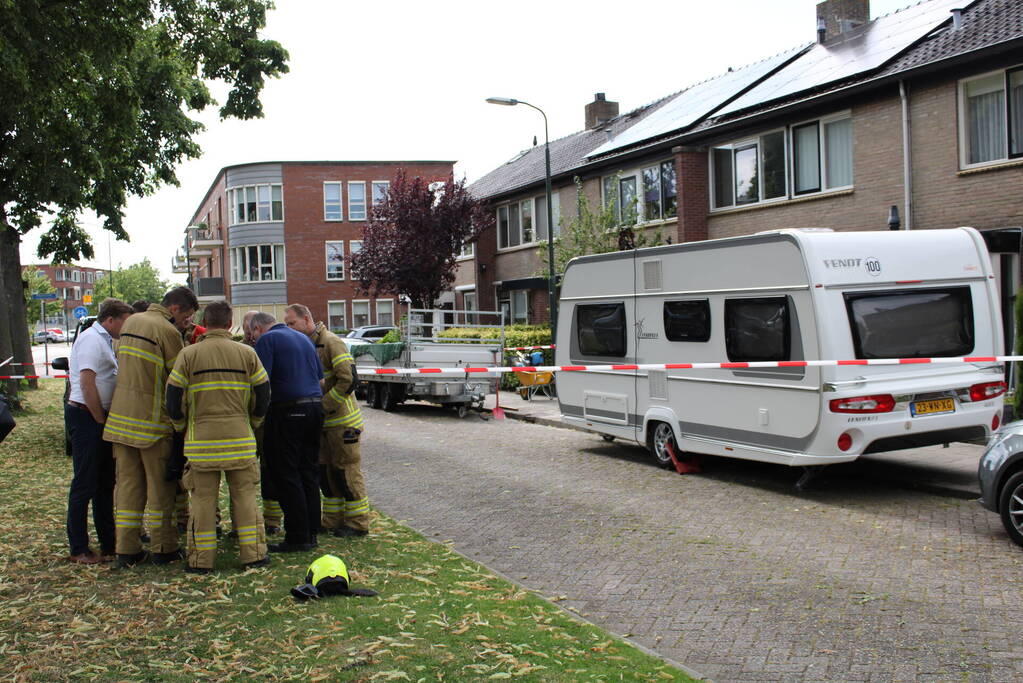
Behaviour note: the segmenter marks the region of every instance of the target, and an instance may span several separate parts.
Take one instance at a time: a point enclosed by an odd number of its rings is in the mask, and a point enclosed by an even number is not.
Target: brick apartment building
[[[372,297],[359,293],[349,271],[347,259],[361,247],[364,227],[374,206],[385,198],[391,180],[399,169],[430,182],[448,182],[453,174],[453,161],[302,161],[250,163],[226,167],[219,172],[185,230],[185,243],[174,258],[173,272],[186,274],[201,303],[227,298],[235,309],[236,325],[246,310],[263,310],[282,318],[286,304],[298,302],[309,306],[315,318],[326,322],[331,329],[339,331],[370,324],[394,325],[400,316],[397,296]]]
[[[62,310],[60,316],[48,316],[45,327],[59,326],[65,329],[73,329],[74,323],[73,310],[79,306],[90,306],[106,296],[98,284],[108,275],[106,270],[76,265],[30,264],[23,267],[23,271],[33,270],[49,279],[55,290]]]
[[[695,85],[622,115],[601,93],[586,107],[584,131],[550,142],[556,232],[575,216],[577,176],[591,205],[621,197],[620,206],[636,207],[621,218],[644,230],[658,228],[673,242],[733,236],[780,228],[818,226],[841,230],[885,230],[894,206],[902,229],[932,229],[969,225],[984,231],[1003,295],[1006,321],[1019,283],[1023,201],[1023,6],[1018,0],[927,0],[870,21],[868,0],[828,0],[817,5],[818,32],[807,15],[808,43]],[[473,257],[462,260],[455,291],[460,306],[468,294],[474,306],[504,306],[517,321],[544,322],[548,320],[546,278],[542,276],[537,247],[547,234],[544,183],[544,149],[540,144],[471,184],[472,193],[493,203],[498,223],[493,231],[478,238]]]

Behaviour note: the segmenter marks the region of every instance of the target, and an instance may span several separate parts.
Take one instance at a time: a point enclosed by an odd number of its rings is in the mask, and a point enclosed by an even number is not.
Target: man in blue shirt
[[[316,546],[321,513],[319,486],[319,437],[323,422],[321,381],[323,373],[314,345],[306,335],[291,329],[268,313],[255,313],[249,322],[257,353],[270,379],[270,405],[264,428],[264,449],[267,457],[268,475],[273,479],[284,516],[285,538],[282,543],[268,546],[271,552],[300,552],[310,550]]]

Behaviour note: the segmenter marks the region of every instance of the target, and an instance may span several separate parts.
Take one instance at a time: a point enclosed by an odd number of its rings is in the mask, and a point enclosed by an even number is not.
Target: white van
[[[1002,356],[1002,335],[994,276],[982,236],[972,228],[912,231],[839,232],[814,227],[582,257],[567,266],[561,290],[556,353],[556,365],[643,364]],[[566,423],[647,446],[662,465],[670,464],[666,443],[671,440],[676,450],[804,466],[852,461],[862,454],[986,437],[999,425],[1005,388],[1003,365],[995,362],[911,365],[559,372],[557,380],[560,409]]]

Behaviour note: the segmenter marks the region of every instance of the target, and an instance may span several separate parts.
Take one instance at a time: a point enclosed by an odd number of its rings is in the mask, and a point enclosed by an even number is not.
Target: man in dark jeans
[[[131,307],[117,299],[107,299],[101,303],[97,322],[79,335],[71,351],[69,371],[70,391],[65,410],[65,421],[69,427],[74,473],[68,497],[67,530],[70,548],[70,561],[78,564],[89,565],[112,560],[115,552],[115,533],[113,507],[115,472],[111,444],[103,440],[102,436],[116,381],[117,363],[113,349],[113,340],[119,337],[122,324],[132,313]],[[100,547],[99,556],[89,546],[87,519],[90,500],[92,504],[94,524]]]
[[[319,437],[323,422],[321,381],[322,371],[314,345],[306,335],[291,329],[266,312],[252,315],[250,324],[256,352],[270,378],[271,401],[264,427],[264,443],[269,475],[274,481],[284,517],[285,538],[282,543],[268,546],[271,552],[302,552],[316,547],[321,514],[319,484]]]

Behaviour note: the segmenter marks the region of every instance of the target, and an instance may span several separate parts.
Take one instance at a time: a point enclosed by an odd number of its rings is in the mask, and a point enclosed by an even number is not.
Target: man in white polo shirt
[[[134,312],[130,306],[116,299],[106,299],[101,304],[96,322],[80,334],[71,351],[69,370],[70,392],[65,411],[65,420],[70,432],[74,474],[69,491],[67,521],[67,531],[70,548],[70,562],[88,565],[113,559],[115,551],[115,531],[113,509],[113,493],[115,481],[115,469],[111,445],[101,437],[117,379],[117,363],[112,341],[119,337],[122,324]],[[90,500],[92,504],[94,526],[100,548],[99,556],[89,546],[87,517]]]

